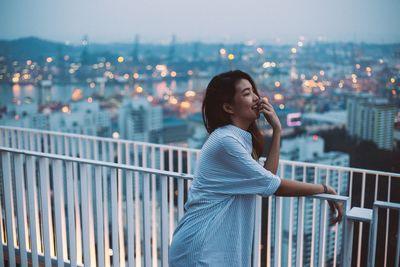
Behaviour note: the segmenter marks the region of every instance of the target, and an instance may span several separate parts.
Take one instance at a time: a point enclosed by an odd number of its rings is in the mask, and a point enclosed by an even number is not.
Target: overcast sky
[[[261,42],[274,42],[279,39],[281,43],[293,43],[301,36],[309,40],[314,40],[320,37],[327,41],[337,41],[376,42],[381,43],[400,42],[400,0],[248,0],[244,1],[222,0],[111,0],[0,0],[0,39],[12,39],[29,36],[35,36],[57,41],[69,41],[76,44],[87,33],[90,42],[131,42],[138,33],[142,42],[167,42],[174,33],[178,42],[197,40],[205,42],[233,42],[254,39]]]

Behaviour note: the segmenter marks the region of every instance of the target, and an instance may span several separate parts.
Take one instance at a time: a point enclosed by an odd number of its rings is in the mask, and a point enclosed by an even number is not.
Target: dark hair
[[[236,70],[219,74],[212,78],[207,87],[204,99],[202,105],[202,111],[203,121],[208,133],[212,133],[216,129],[228,124],[232,124],[229,114],[224,111],[223,106],[224,103],[232,104],[233,102],[237,83],[242,79],[248,80],[254,89],[256,94],[260,97],[253,79],[246,73],[240,70]],[[256,123],[256,121],[252,122],[247,131],[252,134],[252,144],[253,150],[252,154],[253,158],[258,159],[261,155],[263,150],[264,144],[263,136]]]

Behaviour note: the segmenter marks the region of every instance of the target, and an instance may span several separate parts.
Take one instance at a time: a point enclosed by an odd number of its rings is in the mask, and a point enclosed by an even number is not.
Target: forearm
[[[278,189],[275,193],[276,196],[307,196],[311,195],[324,193],[324,187],[320,184],[314,184],[296,181],[294,180],[281,179],[281,183]]]
[[[280,142],[281,130],[279,129],[280,130],[275,130],[273,131],[271,148],[270,147],[269,153],[267,157],[267,159],[264,164],[264,168],[270,171],[274,174],[276,174],[278,167],[279,162],[280,146]]]

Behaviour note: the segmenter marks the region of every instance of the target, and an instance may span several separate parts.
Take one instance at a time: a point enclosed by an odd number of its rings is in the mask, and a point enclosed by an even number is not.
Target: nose
[[[260,98],[257,94],[253,93],[253,102],[258,102]]]

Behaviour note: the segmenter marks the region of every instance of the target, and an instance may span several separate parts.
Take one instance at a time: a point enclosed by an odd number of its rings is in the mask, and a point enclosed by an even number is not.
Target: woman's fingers
[[[337,213],[336,217],[330,221],[330,226],[331,226],[339,222],[341,222],[342,218],[342,205],[340,203],[333,201],[328,201],[329,206],[332,213]]]

